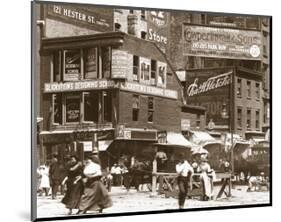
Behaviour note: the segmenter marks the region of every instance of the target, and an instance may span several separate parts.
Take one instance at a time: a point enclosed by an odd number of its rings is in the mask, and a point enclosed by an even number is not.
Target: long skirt
[[[81,180],[79,181],[75,184],[74,185],[72,180],[68,182],[67,183],[67,190],[65,195],[63,199],[62,198],[62,203],[66,205],[64,206],[69,209],[78,209],[80,201],[80,199],[83,193],[83,184]]]
[[[94,179],[89,179],[85,185],[83,194],[80,201],[79,210],[86,211],[94,211],[102,209],[111,207],[112,205],[112,201],[109,195],[107,190],[100,180]]]

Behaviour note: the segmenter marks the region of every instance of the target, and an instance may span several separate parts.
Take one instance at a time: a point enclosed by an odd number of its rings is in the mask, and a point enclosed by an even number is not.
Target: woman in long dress
[[[84,191],[83,195],[81,197],[78,214],[83,214],[87,212],[88,211],[97,211],[102,212],[104,208],[108,208],[112,206],[112,202],[107,190],[101,181],[102,174],[99,159],[95,156],[89,156],[86,161],[86,165],[83,172],[84,176],[85,176]]]
[[[62,183],[63,185],[66,181],[67,189],[66,193],[62,201],[62,203],[66,205],[64,206],[69,209],[69,210],[68,214],[71,215],[73,209],[78,209],[81,196],[82,196],[83,190],[83,186],[82,177],[83,167],[81,162],[79,162],[78,158],[75,156],[71,156],[69,162],[69,168],[67,174],[67,176]]]

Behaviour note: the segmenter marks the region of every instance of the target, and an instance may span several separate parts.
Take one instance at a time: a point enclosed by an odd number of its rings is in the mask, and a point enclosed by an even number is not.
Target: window
[[[65,113],[65,121],[68,123],[80,122],[80,96],[78,95],[67,95],[66,97],[65,108],[66,106]]]
[[[260,98],[260,83],[257,82],[256,85],[256,99],[259,100]]]
[[[146,39],[146,37],[147,33],[144,31],[141,32],[141,37],[142,39]]]
[[[105,91],[103,91],[103,118],[104,122],[111,122],[112,120],[112,96],[111,92]]]
[[[62,95],[60,94],[54,94],[53,97],[53,123],[58,124],[62,124]]]
[[[130,15],[131,14],[134,14],[134,10],[129,10]]]
[[[251,98],[251,81],[247,81],[247,98]]]
[[[56,51],[53,56],[53,76],[52,78],[53,82],[58,82],[62,81],[62,55],[61,51]]]
[[[238,108],[237,111],[237,126],[238,128],[242,128],[242,108]]]
[[[137,56],[133,56],[133,79],[134,81],[138,81],[139,77],[138,79],[139,73],[139,57]]]
[[[251,109],[247,109],[247,129],[251,129]]]
[[[145,10],[141,10],[141,19],[144,19],[142,20],[146,19],[146,14]]]
[[[114,23],[115,29],[115,31],[120,31],[121,29],[121,24],[119,23]]]
[[[151,83],[149,82],[150,80],[150,60],[143,58],[142,59],[140,62],[141,70],[141,80],[142,80],[146,83]]]
[[[160,62],[159,61],[157,65],[158,69],[158,74],[157,81],[157,85],[161,87],[166,87],[166,81],[167,65],[164,63]]]
[[[102,74],[101,72],[101,78],[110,78],[111,66],[111,48],[109,47],[102,47],[101,50],[101,64],[102,62],[101,66],[102,70],[101,69]]]
[[[98,121],[98,116],[99,108],[98,110],[99,104],[99,100],[98,102],[99,97],[98,92],[90,92],[92,93],[87,92],[89,93],[84,93],[83,96],[84,115],[84,121],[88,121],[97,123]]]
[[[63,65],[64,63],[63,70],[63,80],[66,81],[76,81],[80,79],[81,79],[81,66],[82,50],[78,49],[74,49],[76,50],[64,50],[64,56]]]
[[[206,24],[206,15],[205,14],[201,14],[201,24]]]
[[[196,114],[196,127],[199,128],[201,124],[200,118],[200,114]]]
[[[154,107],[154,98],[152,97],[148,97],[148,122],[153,122]]]
[[[238,78],[237,81],[237,97],[241,97],[242,95],[242,80]]]
[[[98,52],[97,48],[91,48],[86,50],[85,51],[85,73],[84,78],[87,79],[97,79],[98,77]]]
[[[258,129],[259,131],[260,125],[260,112],[258,109],[256,112],[256,129]]]
[[[156,85],[156,80],[157,66],[157,62],[155,60],[151,60],[151,83],[152,85]]]
[[[133,121],[138,121],[139,117],[140,101],[140,99],[138,95],[133,95],[133,99],[132,110],[132,117]]]

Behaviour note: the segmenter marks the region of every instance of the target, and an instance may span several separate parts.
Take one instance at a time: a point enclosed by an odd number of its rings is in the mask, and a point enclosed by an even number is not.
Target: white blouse
[[[96,164],[97,163],[90,162],[90,163],[86,165],[83,172],[86,177],[92,178],[98,176],[102,176],[101,168],[100,165]]]

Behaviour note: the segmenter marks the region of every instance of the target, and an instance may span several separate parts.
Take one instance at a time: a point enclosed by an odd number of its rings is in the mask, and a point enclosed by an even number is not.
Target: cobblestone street
[[[133,189],[128,192],[126,190],[119,187],[113,187],[111,194],[113,202],[113,206],[110,208],[104,210],[104,214],[109,213],[135,212],[174,209],[178,209],[177,199],[173,198],[167,198],[163,195],[159,195],[151,197],[151,193],[146,191],[137,192]],[[218,200],[206,201],[200,201],[197,199],[188,199],[185,204],[185,208],[197,208],[206,207],[227,206],[242,205],[255,204],[260,204],[269,203],[269,192],[246,192],[247,186],[236,186],[232,191],[232,197],[230,198],[223,197]],[[57,200],[52,200],[50,196],[47,197],[43,196],[38,198],[38,217],[62,216],[67,214],[67,210],[61,202],[62,196],[59,196]],[[218,192],[219,187],[215,187],[216,195]]]

